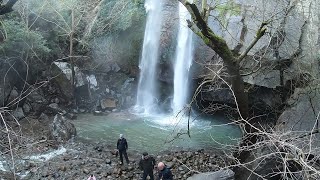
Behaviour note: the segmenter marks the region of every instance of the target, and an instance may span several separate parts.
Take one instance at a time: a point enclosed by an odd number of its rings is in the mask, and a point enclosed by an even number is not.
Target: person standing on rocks
[[[168,168],[166,166],[163,162],[159,162],[158,165],[159,173],[158,180],[173,180],[173,176],[171,170]]]
[[[127,154],[127,152],[126,152],[128,148],[127,140],[123,137],[123,134],[120,134],[120,136],[117,142],[117,148],[119,152],[120,158],[121,163],[120,161],[121,166],[123,163],[123,156],[125,157],[127,164],[129,164],[129,160]]]
[[[140,170],[143,170],[143,180],[146,180],[148,175],[150,178],[150,180],[154,180],[153,170],[155,165],[155,159],[151,156],[149,156],[147,152],[144,152],[142,157],[139,163],[139,166]]]

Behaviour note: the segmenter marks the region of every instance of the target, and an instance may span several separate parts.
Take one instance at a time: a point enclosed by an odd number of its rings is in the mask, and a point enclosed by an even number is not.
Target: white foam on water
[[[52,151],[44,154],[31,156],[28,156],[23,159],[25,159],[37,161],[47,161],[59,155],[60,155],[64,154],[67,150],[63,147],[60,147],[58,150]]]
[[[145,116],[144,119],[145,123],[149,126],[165,130],[180,129],[187,129],[188,125],[190,127],[188,128],[195,127],[203,129],[211,129],[211,122],[209,121],[199,120],[195,120],[191,115],[190,117],[185,115],[186,114],[181,114],[174,116],[170,114],[165,115],[165,114],[160,115],[160,114],[156,115],[150,116]]]
[[[6,162],[4,161],[0,161],[0,171],[7,171],[7,170],[4,165]]]

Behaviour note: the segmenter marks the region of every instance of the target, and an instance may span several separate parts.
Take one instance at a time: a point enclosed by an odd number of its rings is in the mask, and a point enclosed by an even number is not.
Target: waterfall
[[[192,31],[187,27],[186,19],[190,19],[190,15],[185,7],[179,2],[179,26],[178,41],[176,51],[176,56],[174,66],[174,92],[172,106],[173,112],[176,113],[182,110],[186,104],[188,95],[188,88],[189,71],[192,63],[193,57],[192,35],[193,35]]]
[[[158,97],[156,79],[156,74],[157,70],[156,69],[158,58],[159,47],[161,31],[161,26],[162,16],[161,18],[162,10],[162,0],[145,0],[145,6],[147,13],[147,19],[144,37],[142,55],[140,61],[139,67],[140,71],[140,77],[138,85],[137,97],[137,101],[136,108],[141,112],[149,114],[153,112],[157,105],[157,101]]]

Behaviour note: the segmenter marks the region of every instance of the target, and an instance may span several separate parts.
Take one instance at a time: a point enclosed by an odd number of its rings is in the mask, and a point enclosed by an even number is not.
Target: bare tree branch
[[[264,35],[267,29],[266,26],[268,24],[267,22],[263,22],[258,30],[256,34],[256,36],[252,41],[248,47],[246,49],[237,59],[238,62],[241,62],[244,58],[245,57],[246,57],[248,53]]]

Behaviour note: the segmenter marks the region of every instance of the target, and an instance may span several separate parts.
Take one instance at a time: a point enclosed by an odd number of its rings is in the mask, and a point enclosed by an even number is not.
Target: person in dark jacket
[[[166,165],[162,162],[159,162],[158,165],[159,173],[158,180],[173,180],[173,176],[171,170],[165,166]]]
[[[126,152],[128,148],[127,140],[123,137],[123,134],[120,134],[120,136],[117,142],[117,148],[119,152],[121,164],[123,164],[123,156],[125,157],[127,164],[129,164],[129,160],[127,154],[127,152]]]
[[[150,178],[150,180],[154,180],[153,170],[155,165],[155,159],[151,156],[149,156],[147,152],[144,152],[142,157],[139,163],[140,170],[143,170],[143,180],[146,180],[147,176],[151,177]]]

